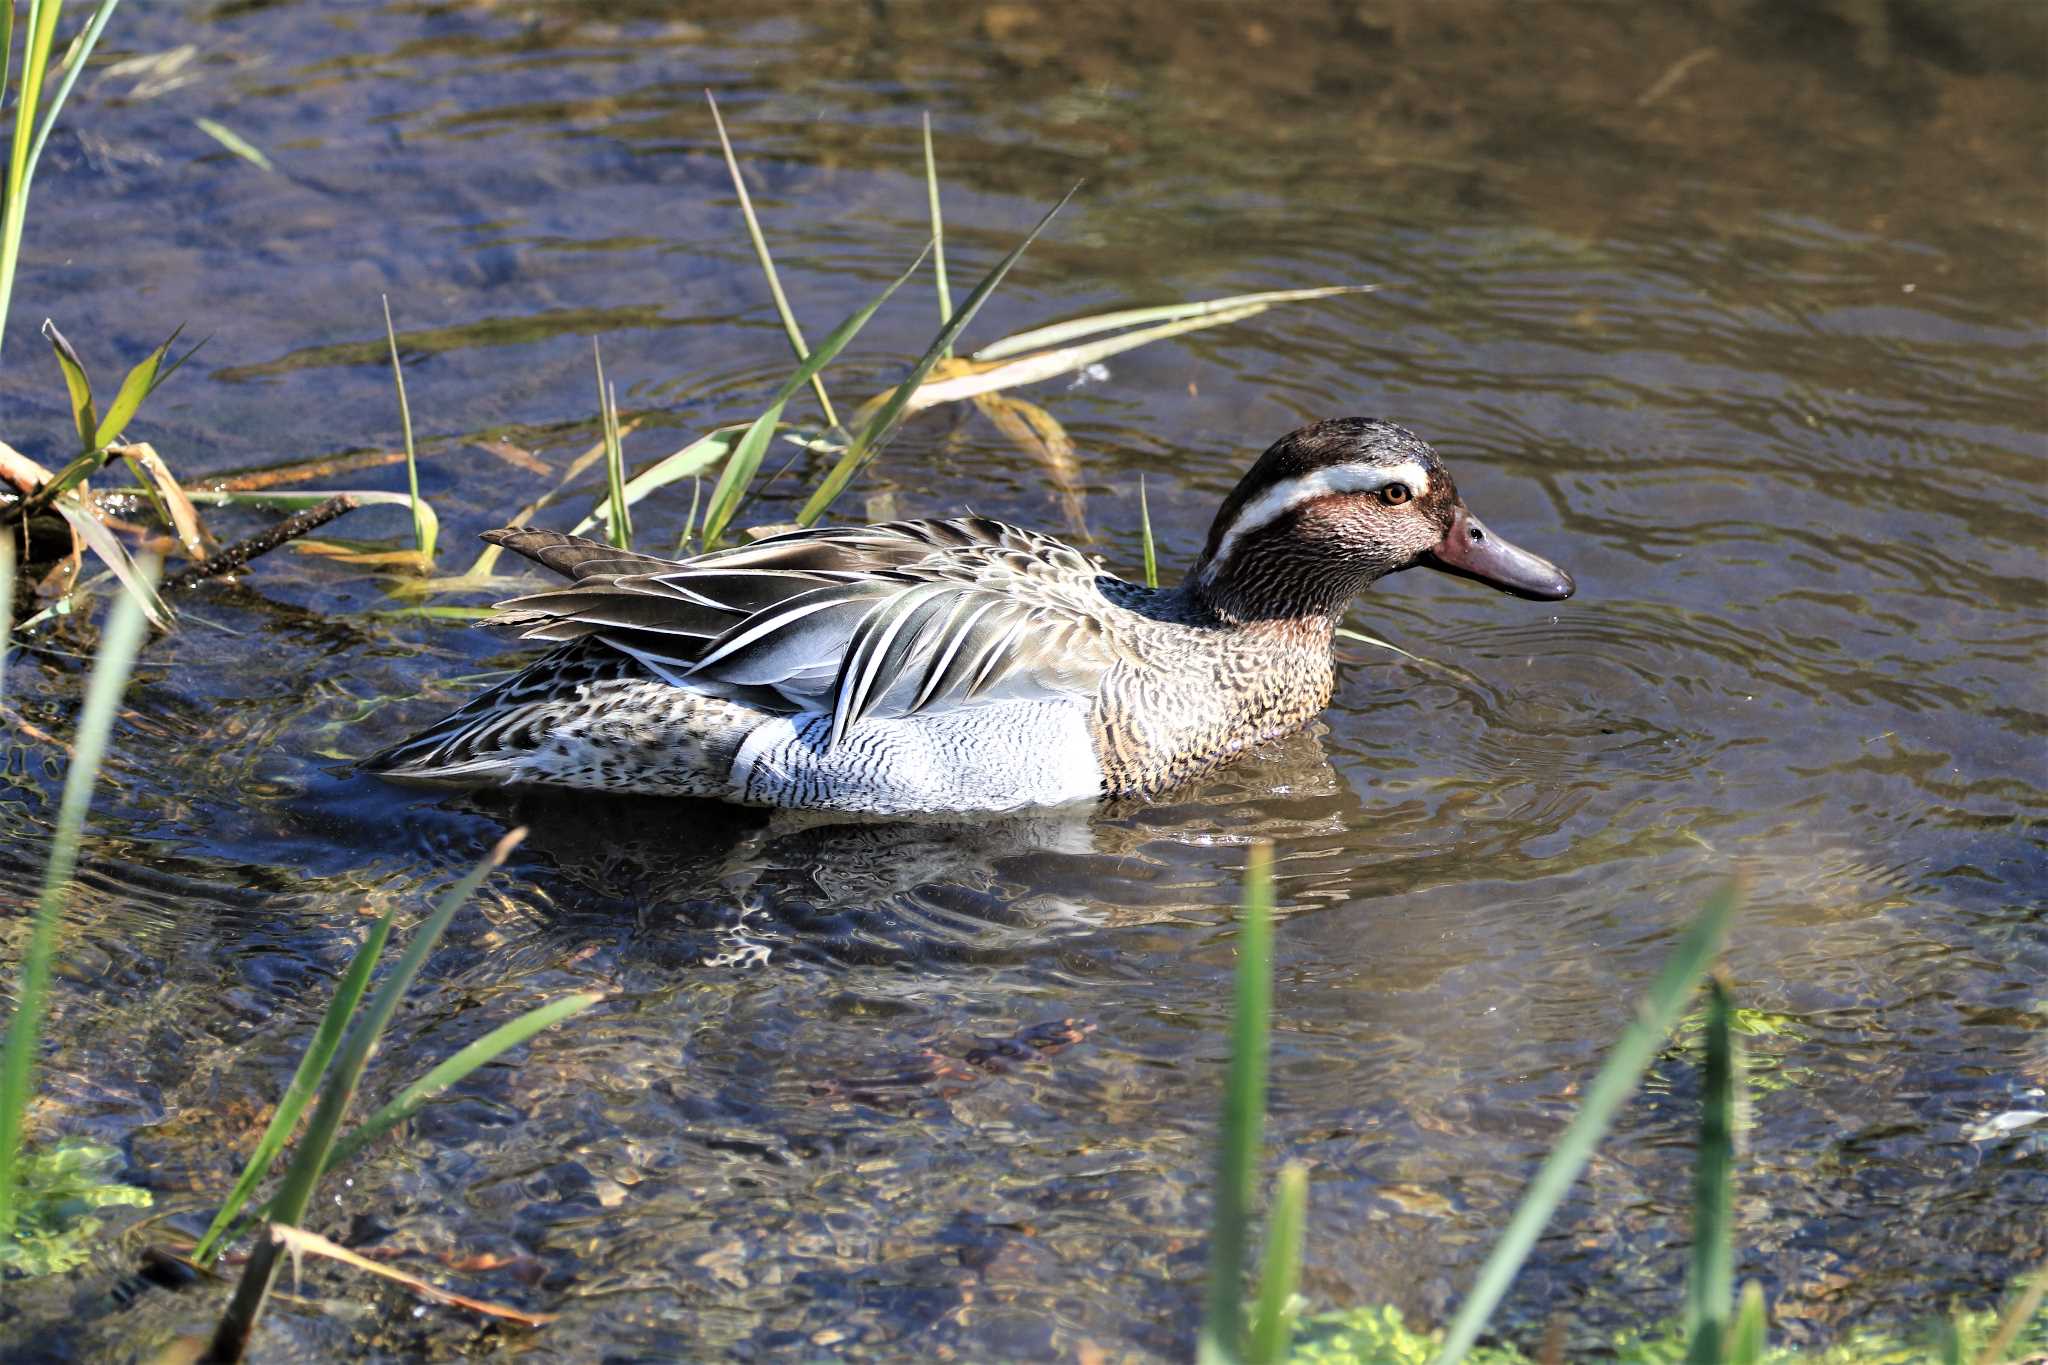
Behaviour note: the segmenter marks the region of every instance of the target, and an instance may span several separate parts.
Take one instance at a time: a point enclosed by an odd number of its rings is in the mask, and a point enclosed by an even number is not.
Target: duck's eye
[[[1385,505],[1392,506],[1403,504],[1410,500],[1411,492],[1405,484],[1397,482],[1386,485],[1379,490],[1379,498]]]

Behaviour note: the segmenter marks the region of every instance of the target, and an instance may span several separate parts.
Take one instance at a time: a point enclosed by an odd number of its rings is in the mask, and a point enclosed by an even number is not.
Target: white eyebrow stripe
[[[1416,461],[1394,465],[1372,465],[1352,464],[1333,466],[1281,481],[1243,506],[1221,540],[1207,570],[1212,574],[1229,556],[1240,536],[1267,525],[1298,504],[1320,497],[1343,493],[1375,492],[1396,481],[1407,485],[1413,498],[1426,495],[1430,486],[1427,469]]]

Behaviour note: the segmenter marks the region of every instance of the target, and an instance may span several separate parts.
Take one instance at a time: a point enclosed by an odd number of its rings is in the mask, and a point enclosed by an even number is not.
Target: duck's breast
[[[829,746],[831,715],[814,711],[775,719],[751,731],[734,760],[731,779],[734,799],[757,805],[889,814],[1002,810],[1025,806],[1051,806],[1098,798],[1104,781],[1091,736],[1085,702],[1055,699],[999,702],[858,722],[836,746]]]

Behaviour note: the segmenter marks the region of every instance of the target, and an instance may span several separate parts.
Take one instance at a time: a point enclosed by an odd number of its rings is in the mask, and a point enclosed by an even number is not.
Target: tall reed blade
[[[1272,966],[1272,850],[1263,842],[1250,848],[1245,874],[1239,936],[1230,1056],[1221,1129],[1205,1318],[1196,1343],[1200,1365],[1221,1365],[1241,1359],[1245,1341],[1243,1301],[1249,1218],[1264,1115]]]
[[[1689,1365],[1721,1365],[1728,1333],[1733,1283],[1732,1200],[1736,1072],[1728,993],[1719,979],[1708,980],[1702,1117],[1696,1158],[1692,1265],[1689,1279],[1686,1318]]]
[[[70,93],[119,1],[100,0],[73,44],[69,62],[38,124],[37,117],[61,4],[56,0],[31,0],[21,81],[17,90],[14,129],[4,183],[0,185],[0,341],[4,336],[19,258],[30,187],[42,150]],[[16,4],[8,0],[0,27],[0,51],[5,53],[11,68]]]
[[[0,529],[0,712],[4,712],[6,693],[6,671],[10,651],[15,569],[14,533],[11,528]]]
[[[129,679],[147,625],[138,599],[122,596],[113,607],[95,655],[63,788],[42,886],[20,970],[15,1007],[7,1022],[4,1049],[0,1049],[0,1239],[11,1238],[16,1219],[16,1175],[21,1154],[23,1122],[32,1086],[54,950],[77,861],[93,787],[104,759],[119,699]],[[158,566],[150,560],[141,567],[145,578],[153,584]]]
[[[294,1225],[301,1222],[368,1060],[403,996],[450,921],[490,872],[500,866],[526,834],[522,827],[502,837],[483,861],[447,892],[415,934],[361,1016],[352,1024],[340,1055],[329,1072],[316,1107],[271,1204],[271,1221]],[[240,1360],[274,1279],[282,1244],[265,1236],[254,1249],[212,1341],[211,1358],[226,1361]]]
[[[1455,1365],[1464,1359],[1533,1247],[1540,1232],[1585,1165],[1622,1104],[1628,1099],[1693,995],[1700,977],[1717,954],[1738,899],[1736,887],[1730,883],[1715,893],[1671,953],[1588,1090],[1577,1115],[1539,1169],[1510,1222],[1481,1269],[1477,1281],[1447,1331],[1435,1365]]]
[[[944,238],[939,189],[929,112],[924,112],[922,120],[923,150],[936,285],[939,303],[939,313],[942,327],[952,319],[953,305],[944,252]],[[949,344],[944,353],[949,358],[954,352]]]
[[[809,359],[809,350],[783,289],[756,215],[739,166],[714,96],[706,89],[706,96],[728,168],[751,240],[791,346],[800,363]],[[817,371],[813,369],[809,381],[818,399],[827,427],[837,427],[838,419]]]
[[[1077,184],[1053,206],[1032,229],[976,286],[928,348],[917,365],[855,437],[800,512],[796,520],[805,527],[816,523],[850,482],[854,475],[891,435],[912,396],[1014,264],[1081,187]]]
[[[436,526],[422,511],[414,436],[405,384],[387,295],[381,296],[389,350],[401,420],[410,500],[416,546],[422,558],[430,569],[435,548]]]
[[[842,350],[897,289],[919,268],[930,249],[929,243],[916,260],[875,299],[843,321],[782,385],[768,409],[747,428],[725,463],[706,510],[702,546],[707,550],[715,548],[737,511],[758,470],[788,399]]]

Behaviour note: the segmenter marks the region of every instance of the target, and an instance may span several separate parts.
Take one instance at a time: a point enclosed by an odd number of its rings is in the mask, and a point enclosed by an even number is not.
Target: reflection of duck
[[[489,537],[573,578],[572,585],[503,603],[498,623],[563,646],[419,736],[371,760],[394,778],[473,785],[539,785],[724,799],[768,806],[875,812],[994,810],[1108,797],[1151,797],[1308,723],[1330,699],[1332,630],[1349,599],[1379,577],[1422,564],[1530,597],[1555,601],[1573,590],[1562,570],[1493,536],[1466,508],[1433,449],[1392,423],[1348,418],[1304,427],[1271,446],[1222,505],[1195,570],[1178,588],[1151,590],[1104,574],[1081,553],[1045,536],[980,518],[794,532],[678,564],[543,530],[504,530]]]

